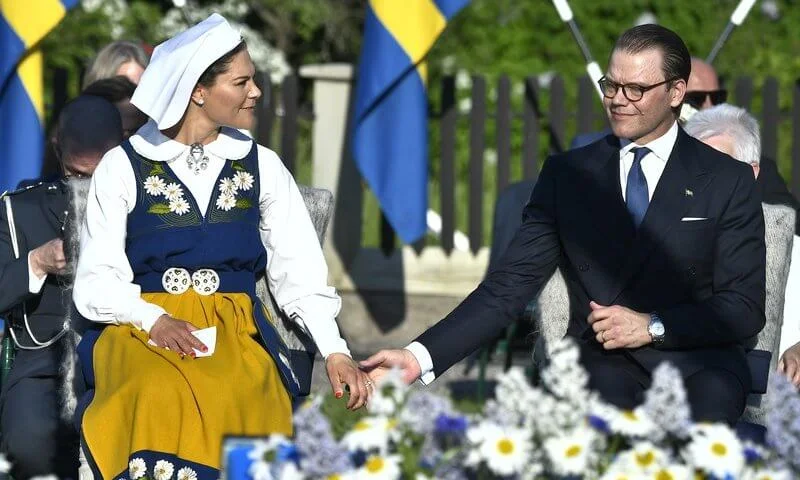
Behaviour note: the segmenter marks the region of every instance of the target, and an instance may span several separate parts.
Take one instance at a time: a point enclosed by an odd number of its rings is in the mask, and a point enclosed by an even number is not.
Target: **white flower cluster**
[[[164,196],[168,203],[169,211],[180,216],[184,215],[190,211],[190,204],[184,197],[183,188],[178,184],[173,182],[168,184],[160,177],[155,175],[151,175],[145,179],[144,184],[145,191],[150,195],[155,197]]]
[[[173,464],[165,460],[158,460],[155,464],[152,471],[152,477],[147,477],[148,473],[148,468],[144,459],[138,457],[131,460],[128,467],[128,475],[130,479],[135,480],[146,478],[152,478],[155,480],[171,480],[175,473]],[[183,467],[177,471],[176,480],[197,480],[197,473],[192,469],[188,467]]]
[[[438,402],[433,394],[409,393],[396,371],[377,387],[368,416],[361,419],[333,445],[302,449],[290,444],[271,445],[256,452],[258,467],[266,475],[255,479],[333,478],[354,479],[433,478],[451,480],[472,478],[511,479],[541,479],[562,478],[594,480],[691,480],[700,479],[787,480],[792,477],[774,451],[741,441],[728,426],[717,424],[692,425],[680,372],[671,366],[660,367],[654,374],[653,384],[644,404],[632,410],[621,410],[604,402],[587,388],[588,378],[579,361],[579,349],[571,340],[564,340],[555,345],[541,387],[531,387],[521,369],[512,369],[499,377],[494,399],[488,402],[483,413],[468,417],[455,412],[448,401]],[[332,453],[344,461],[323,476],[306,475],[301,467],[313,464],[319,469]],[[293,457],[277,451],[293,447],[300,462],[265,460]],[[296,423],[297,430],[318,428],[321,415],[314,422]],[[420,421],[432,424],[427,429]]]
[[[216,205],[217,208],[224,211],[229,211],[236,206],[237,200],[236,196],[239,191],[248,191],[254,186],[254,178],[250,173],[243,171],[239,171],[232,177],[226,177],[221,179],[218,186],[220,194],[217,198]]]

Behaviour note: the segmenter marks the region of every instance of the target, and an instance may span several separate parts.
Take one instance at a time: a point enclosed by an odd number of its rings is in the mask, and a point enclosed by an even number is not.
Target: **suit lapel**
[[[711,176],[699,166],[692,140],[680,128],[676,144],[658,182],[644,219],[636,234],[632,247],[609,293],[613,303],[654,249],[669,232],[680,224],[682,218],[694,199],[708,184]]]
[[[620,236],[627,238],[632,237],[635,232],[622,196],[620,181],[619,140],[615,137],[609,135],[607,145],[598,154],[600,160],[597,164],[598,168],[592,181],[598,185],[597,194],[588,197],[593,217],[602,221],[592,222],[600,229],[598,238],[609,239],[612,248],[620,246],[619,240]]]

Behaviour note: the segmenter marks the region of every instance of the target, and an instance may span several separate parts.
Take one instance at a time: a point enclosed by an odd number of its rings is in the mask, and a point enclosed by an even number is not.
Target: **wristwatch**
[[[654,345],[657,346],[663,343],[665,334],[665,328],[663,323],[660,317],[655,311],[650,314],[650,320],[648,326],[648,332]]]

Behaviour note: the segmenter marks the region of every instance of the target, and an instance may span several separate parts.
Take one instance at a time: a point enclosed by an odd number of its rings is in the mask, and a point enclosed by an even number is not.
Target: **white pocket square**
[[[684,217],[680,220],[683,222],[703,221],[709,219],[706,217]]]

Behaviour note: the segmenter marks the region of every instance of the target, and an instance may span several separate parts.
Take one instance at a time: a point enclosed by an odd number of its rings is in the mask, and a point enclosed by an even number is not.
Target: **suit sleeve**
[[[437,377],[453,365],[487,342],[492,340],[521,315],[525,308],[553,273],[558,263],[561,252],[556,221],[556,188],[558,181],[558,171],[563,160],[557,157],[548,159],[533,190],[530,200],[524,211],[522,224],[497,265],[479,285],[453,312],[416,339],[429,351],[433,364],[433,371]]]
[[[741,168],[729,201],[720,218],[715,251],[713,279],[713,295],[698,303],[677,305],[659,311],[666,329],[665,339],[661,347],[665,349],[683,349],[741,342],[758,334],[765,324],[765,304],[766,264],[765,229],[762,208],[750,168]]]
[[[15,259],[6,210],[5,199],[0,201],[0,312],[6,313],[21,303],[34,297],[29,290],[28,253],[24,245],[20,245],[20,259]],[[17,228],[21,225],[17,221]],[[20,236],[17,232],[18,241]]]

